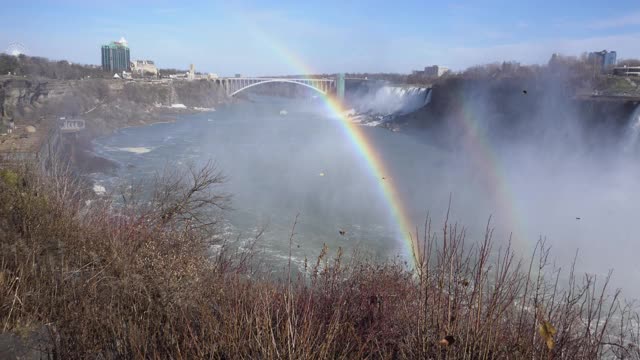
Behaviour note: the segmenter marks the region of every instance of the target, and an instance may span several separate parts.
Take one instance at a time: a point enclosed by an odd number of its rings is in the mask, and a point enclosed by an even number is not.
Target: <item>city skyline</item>
[[[272,75],[297,73],[302,68],[318,73],[355,72],[410,72],[436,63],[458,71],[472,65],[501,61],[517,61],[525,64],[546,63],[553,52],[571,55],[606,49],[617,51],[619,59],[640,57],[640,50],[634,45],[640,41],[640,5],[629,0],[608,4],[592,1],[569,1],[558,4],[550,1],[509,3],[491,1],[478,5],[463,1],[445,4],[426,4],[415,1],[406,1],[392,5],[386,2],[327,2],[312,4],[285,1],[275,5],[265,1],[200,2],[184,5],[166,1],[132,3],[116,1],[105,4],[92,4],[71,0],[54,4],[38,1],[28,6],[15,3],[7,5],[6,27],[0,33],[0,50],[5,51],[10,44],[20,44],[27,54],[80,63],[100,65],[100,46],[123,37],[129,41],[132,59],[152,59],[162,68],[187,69],[192,62],[199,71],[230,75],[241,73],[248,75]]]

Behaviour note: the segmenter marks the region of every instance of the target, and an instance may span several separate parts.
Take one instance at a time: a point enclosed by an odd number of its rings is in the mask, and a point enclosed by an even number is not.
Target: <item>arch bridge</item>
[[[215,81],[224,88],[227,95],[233,96],[245,90],[262,84],[273,83],[286,83],[295,84],[309,88],[321,94],[336,93],[336,82],[334,79],[320,78],[302,78],[298,79],[294,78],[254,78],[235,77],[231,78],[220,78]]]

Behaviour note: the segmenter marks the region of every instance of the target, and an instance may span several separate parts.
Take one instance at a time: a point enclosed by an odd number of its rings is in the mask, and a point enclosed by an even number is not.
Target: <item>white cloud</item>
[[[628,26],[635,26],[640,25],[640,11],[635,11],[621,16],[598,20],[589,25],[589,28],[595,29],[599,29],[618,28]]]

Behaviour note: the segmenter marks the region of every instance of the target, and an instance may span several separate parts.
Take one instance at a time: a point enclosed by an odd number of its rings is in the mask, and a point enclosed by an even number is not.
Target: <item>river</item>
[[[355,145],[350,142],[338,120],[327,111],[320,99],[292,100],[273,98],[259,98],[251,102],[228,106],[209,112],[179,116],[175,122],[123,129],[110,136],[94,141],[94,152],[120,164],[115,174],[93,174],[97,189],[116,194],[131,184],[149,180],[167,168],[203,164],[212,159],[227,178],[226,183],[218,190],[232,195],[231,210],[225,212],[225,233],[230,239],[241,238],[240,243],[252,239],[261,228],[265,230],[259,243],[265,256],[275,259],[287,259],[289,249],[289,239],[294,221],[298,215],[293,247],[293,258],[300,266],[305,258],[314,259],[324,244],[334,251],[339,245],[347,251],[358,248],[380,258],[388,258],[408,254],[378,183],[383,180],[371,173]],[[391,169],[405,167],[407,155],[423,152],[429,147],[405,135],[380,128],[364,126],[367,135],[377,149],[386,149],[385,158]],[[401,184],[410,178],[393,179]],[[408,191],[415,186],[405,184]]]
[[[348,251],[358,248],[380,258],[406,258],[408,252],[388,203],[381,191],[379,174],[372,174],[359,151],[349,139],[343,127],[319,99],[293,100],[257,97],[254,101],[231,105],[209,112],[178,116],[176,122],[124,129],[94,141],[95,153],[119,163],[119,169],[113,174],[93,173],[97,187],[113,194],[135,182],[150,179],[165,169],[214,161],[228,179],[219,190],[232,195],[232,209],[224,213],[224,231],[229,240],[239,238],[241,244],[253,238],[260,229],[266,229],[258,245],[266,257],[280,264],[288,257],[290,236],[294,219],[298,216],[292,251],[294,262],[301,266],[305,259],[315,259],[324,243],[334,252],[339,246]],[[640,279],[640,273],[633,266],[633,258],[640,247],[633,239],[634,214],[639,210],[640,198],[635,188],[640,170],[626,162],[596,161],[578,154],[551,157],[538,147],[501,148],[497,144],[491,157],[482,153],[485,149],[460,147],[446,150],[433,146],[417,137],[380,128],[364,126],[365,134],[380,154],[398,191],[398,196],[412,223],[420,226],[429,212],[433,220],[434,230],[440,230],[451,197],[451,220],[465,225],[469,243],[481,239],[490,215],[495,228],[494,237],[501,245],[514,233],[513,247],[527,256],[540,236],[547,236],[560,265],[566,265],[578,248],[582,251],[579,269],[602,274],[614,266],[620,279]],[[552,148],[554,154],[563,153]]]

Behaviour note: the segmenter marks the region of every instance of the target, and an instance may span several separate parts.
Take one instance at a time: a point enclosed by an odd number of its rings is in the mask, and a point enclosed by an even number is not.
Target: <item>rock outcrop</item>
[[[2,76],[0,80],[0,118],[5,124],[11,119],[15,119],[17,123],[36,125],[41,121],[53,121],[60,117],[81,117],[87,121],[87,127],[101,132],[123,126],[140,124],[150,120],[157,115],[161,116],[171,104],[181,103],[189,107],[199,107],[208,108],[217,106],[227,101],[227,97],[223,89],[213,82],[204,80],[190,81],[129,81],[105,79],[59,80],[28,78],[13,76]]]

